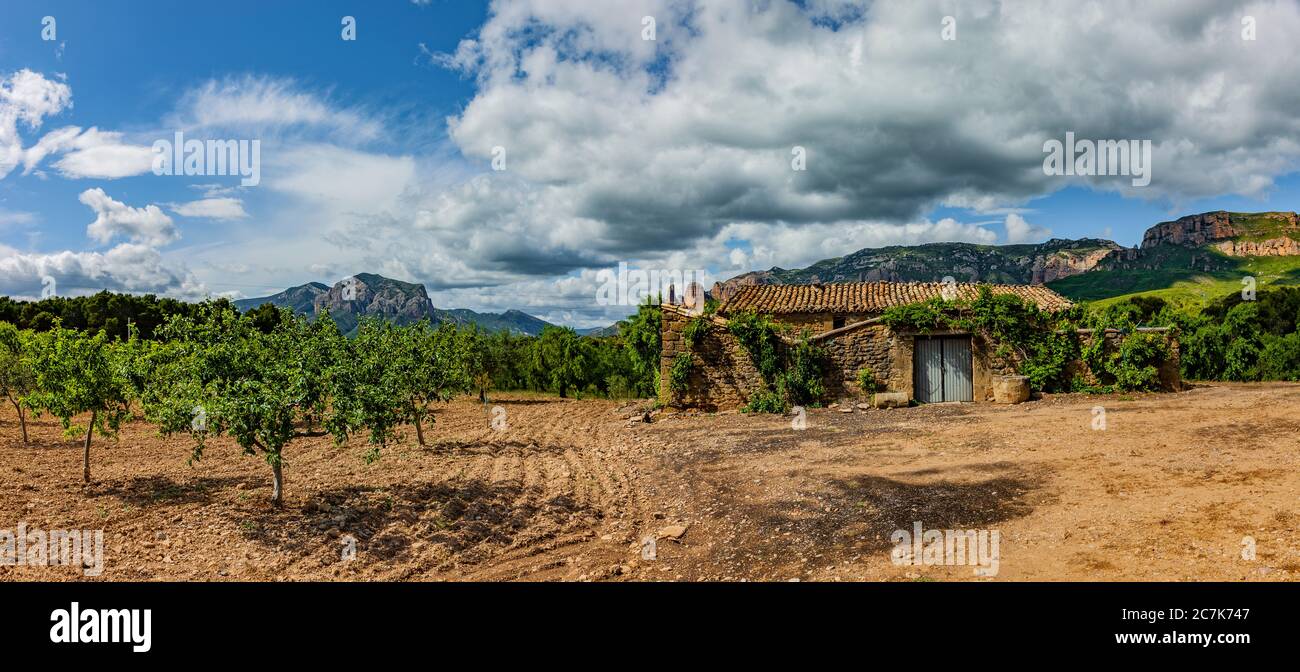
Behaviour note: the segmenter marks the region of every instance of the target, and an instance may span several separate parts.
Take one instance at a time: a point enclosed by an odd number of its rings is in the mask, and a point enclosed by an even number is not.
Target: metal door
[[[914,357],[914,396],[917,401],[925,403],[948,401],[973,401],[972,360],[971,340],[969,336],[951,337],[919,337],[915,338]]]
[[[917,401],[925,403],[943,401],[943,359],[942,340],[937,338],[917,337],[915,341],[914,358],[915,365],[914,386],[914,395]]]

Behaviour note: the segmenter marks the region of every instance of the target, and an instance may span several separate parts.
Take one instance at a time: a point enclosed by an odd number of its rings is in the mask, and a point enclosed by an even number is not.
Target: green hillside
[[[1090,301],[1102,306],[1133,296],[1157,296],[1178,307],[1199,308],[1218,298],[1241,290],[1243,277],[1251,276],[1256,279],[1257,289],[1273,286],[1300,285],[1300,256],[1260,257],[1229,257],[1213,250],[1168,246],[1161,250],[1160,258],[1153,263],[1154,268],[1118,268],[1110,270],[1099,270],[1047,283],[1048,287],[1075,301]]]

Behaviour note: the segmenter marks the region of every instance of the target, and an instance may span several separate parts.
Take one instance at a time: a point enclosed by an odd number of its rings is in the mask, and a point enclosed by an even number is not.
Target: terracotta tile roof
[[[943,283],[885,282],[874,282],[807,285],[752,285],[742,287],[718,308],[723,315],[746,310],[770,314],[815,313],[864,314],[879,313],[890,307],[919,302],[942,296]],[[1068,299],[1045,287],[1036,285],[1000,285],[989,285],[994,294],[1012,294],[1034,302],[1042,309],[1052,311],[1062,310],[1073,305]],[[980,285],[973,283],[956,283],[956,300],[972,300],[977,297]]]

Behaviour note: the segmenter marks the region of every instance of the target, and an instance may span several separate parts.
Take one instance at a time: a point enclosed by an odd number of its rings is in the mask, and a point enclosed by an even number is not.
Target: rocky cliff
[[[399,281],[368,273],[362,273],[336,283],[325,292],[316,297],[314,303],[315,315],[327,309],[344,333],[352,331],[362,316],[373,316],[402,325],[409,324],[428,318],[432,324],[438,322],[431,302],[423,285]]]
[[[1295,212],[1276,212],[1244,213],[1216,211],[1181,217],[1176,220],[1157,224],[1145,232],[1141,248],[1147,250],[1164,245],[1178,245],[1189,247],[1212,245],[1228,256],[1283,256],[1299,254],[1300,226]]]

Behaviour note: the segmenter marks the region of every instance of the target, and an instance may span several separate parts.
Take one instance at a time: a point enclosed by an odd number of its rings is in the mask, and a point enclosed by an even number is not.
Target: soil
[[[92,484],[81,482],[81,446],[48,417],[28,422],[32,443],[24,446],[12,407],[0,411],[0,528],[104,530],[104,572],[90,579],[75,567],[0,566],[0,580],[681,580],[685,581],[1000,580],[1298,580],[1300,564],[1300,384],[1203,384],[1177,394],[1052,395],[1020,405],[942,404],[884,410],[808,409],[805,430],[795,430],[790,416],[658,412],[641,422],[649,403],[499,394],[507,426],[493,430],[491,409],[467,398],[439,408],[425,448],[417,447],[413,430],[368,464],[364,438],[339,447],[328,438],[298,439],[285,450],[285,505],[272,508],[270,466],[224,440],[209,441],[202,460],[191,463],[187,437],[162,438],[145,422],[127,423],[116,440],[96,437],[91,448]],[[978,576],[971,566],[894,564],[894,530],[912,531],[916,520],[927,530],[997,530],[1001,544],[996,576]],[[1101,408],[1106,429],[1094,429]]]

